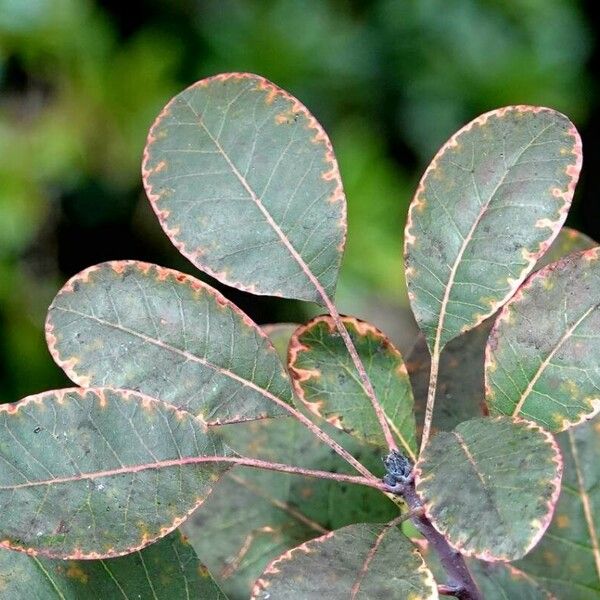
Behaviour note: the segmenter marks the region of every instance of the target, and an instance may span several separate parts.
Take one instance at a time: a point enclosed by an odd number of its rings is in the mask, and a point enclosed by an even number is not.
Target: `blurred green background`
[[[526,103],[549,105],[568,114],[582,132],[586,154],[583,177],[569,223],[599,240],[598,204],[595,189],[600,173],[598,66],[599,51],[592,14],[594,5],[565,0],[157,0],[136,1],[48,0],[0,0],[0,401],[15,401],[23,395],[69,384],[47,353],[43,336],[45,309],[65,279],[88,265],[108,259],[139,258],[198,274],[175,250],[162,233],[143,195],[139,170],[146,132],[155,115],[171,96],[198,79],[223,71],[250,71],[262,74],[299,97],[326,127],[338,155],[349,204],[349,241],[337,298],[342,309],[373,320],[405,345],[414,332],[406,310],[401,257],[402,233],[407,207],[419,176],[434,152],[454,130],[480,113],[505,104]],[[252,297],[227,289],[226,293],[259,322],[305,319],[315,308],[284,301]]]

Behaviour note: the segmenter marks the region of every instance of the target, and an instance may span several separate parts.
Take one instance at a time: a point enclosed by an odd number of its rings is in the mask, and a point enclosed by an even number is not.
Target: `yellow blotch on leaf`
[[[75,580],[82,584],[87,584],[89,577],[77,563],[70,563],[66,571],[66,575],[71,579]]]

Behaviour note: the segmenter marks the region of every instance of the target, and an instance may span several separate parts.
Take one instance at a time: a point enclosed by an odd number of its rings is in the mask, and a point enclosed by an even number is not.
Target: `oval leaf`
[[[393,524],[366,524],[362,523],[345,527],[301,545],[285,553],[269,565],[255,586],[252,597],[256,600],[287,600],[291,598],[299,600],[312,600],[323,597],[333,600],[369,600],[374,598],[421,600],[438,598],[437,585],[416,548]]]
[[[440,150],[424,174],[410,208],[405,234],[406,277],[412,309],[432,351],[438,354],[448,341],[473,327],[492,314],[509,299],[557,234],[566,217],[581,167],[581,141],[575,128],[565,116],[551,109],[527,106],[511,106],[481,115],[455,134]]]
[[[536,421],[552,431],[561,431],[590,418],[600,410],[600,363],[598,359],[600,330],[600,311],[598,301],[600,290],[600,247],[572,255],[539,271],[533,275],[501,312],[490,335],[486,351],[485,375],[486,379],[486,401],[491,413],[519,415]]]
[[[106,385],[137,390],[191,412],[210,424],[228,423],[279,415],[285,411],[273,402],[273,397],[291,403],[292,392],[288,377],[270,341],[252,321],[234,305],[205,283],[176,271],[137,261],[115,261],[94,266],[73,277],[60,291],[49,308],[46,329],[47,342],[53,357],[74,382],[82,386]]]
[[[4,517],[0,526],[0,546],[55,558],[91,559],[117,556],[135,551],[166,535],[186,519],[204,500],[228,464],[202,461],[204,456],[219,457],[231,455],[231,451],[195,417],[166,404],[129,391],[100,388],[87,390],[73,389],[59,390],[28,397],[17,403],[0,405],[0,509]]]
[[[150,130],[143,160],[143,179],[148,196],[163,228],[177,248],[196,266],[226,284],[251,292],[321,302],[320,288],[331,296],[334,292],[345,239],[346,225],[346,205],[338,168],[329,139],[315,119],[299,101],[264,78],[246,73],[227,73],[199,81],[172,99],[163,110]]]
[[[516,565],[560,598],[576,598],[580,600],[597,600],[600,596],[600,484],[600,416],[596,416],[593,420],[562,433],[557,436],[565,462],[562,492],[550,527],[538,546]]]
[[[354,435],[358,438],[384,448],[388,448],[371,403],[358,378],[351,358],[331,318],[327,316],[322,316],[297,329],[289,344],[289,370],[297,395],[311,411],[335,426]],[[350,335],[370,379],[391,429],[403,452],[414,460],[416,456],[416,438],[412,391],[408,374],[400,353],[383,333],[373,326],[354,318],[344,317],[343,322]]]
[[[441,432],[434,436],[421,454],[415,468],[416,489],[435,528],[461,553],[487,560],[515,560],[526,554],[539,540],[550,522],[560,489],[562,463],[559,450],[551,434],[531,422],[503,417],[478,418],[462,423],[451,432]]]
[[[168,600],[192,597],[207,600],[227,600],[204,566],[199,561],[191,545],[184,540],[179,532],[175,531],[165,538],[141,551],[123,557],[101,560],[62,561],[42,558],[0,549],[0,593],[3,598],[14,600],[30,600],[34,598],[46,600],[101,600],[117,598]]]

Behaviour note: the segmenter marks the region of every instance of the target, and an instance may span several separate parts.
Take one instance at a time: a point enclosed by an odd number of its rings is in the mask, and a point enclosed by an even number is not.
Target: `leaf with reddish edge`
[[[600,463],[600,416],[596,416],[593,420],[561,433],[557,437],[565,462],[565,468],[561,493],[552,523],[537,547],[515,566],[522,570],[560,598],[576,598],[580,600],[597,600],[600,596]]]
[[[504,417],[482,417],[463,422],[451,432],[440,432],[432,438],[421,454],[414,470],[416,490],[423,502],[426,514],[434,526],[454,548],[466,555],[490,561],[498,560],[511,561],[522,557],[534,547],[549,525],[559,495],[562,470],[561,455],[553,436],[532,422]]]
[[[178,249],[196,266],[224,283],[249,292],[323,302],[321,290],[331,297],[335,289],[346,234],[346,205],[337,163],[328,137],[316,120],[298,100],[260,76],[247,73],[226,73],[197,82],[173,98],[158,116],[149,133],[142,168],[146,192],[164,230]]]
[[[117,558],[98,560],[59,561],[0,549],[0,593],[3,598],[14,600],[30,600],[34,598],[46,600],[103,600],[115,598],[153,598],[157,600],[167,600],[192,597],[204,600],[228,600],[204,567],[199,561],[192,547],[176,530],[158,542],[132,554]]]
[[[369,487],[343,484],[335,481],[313,478],[291,477],[276,472],[236,466],[225,474],[215,487],[207,500],[183,526],[194,547],[226,593],[236,599],[248,599],[253,584],[270,561],[291,548],[326,531],[358,522],[386,522],[398,515],[398,508],[387,496]],[[219,431],[226,442],[240,454],[270,461],[296,464],[306,468],[324,469],[336,473],[348,473],[348,466],[294,419],[285,417],[219,427]],[[373,473],[382,473],[381,451],[373,446],[360,444],[345,433],[323,423],[325,430]]]
[[[228,423],[281,415],[285,410],[273,402],[273,398],[289,404],[293,395],[288,376],[269,339],[242,311],[207,284],[180,272],[137,261],[114,261],[93,266],[70,279],[55,298],[49,308],[46,329],[47,342],[53,357],[75,383],[84,386],[104,385],[134,389],[200,416],[208,424]]]
[[[573,254],[540,270],[529,279],[501,312],[490,335],[486,349],[485,373],[486,383],[486,402],[491,414],[508,414],[534,420],[554,432],[564,430],[590,418],[600,411],[600,363],[598,357],[600,330],[600,313],[598,299],[600,288],[600,247]]]
[[[355,373],[352,361],[332,319],[327,316],[320,316],[297,329],[290,340],[288,355],[288,368],[298,397],[308,409],[331,424],[355,436],[360,440],[385,448],[386,442],[371,403]],[[343,322],[364,365],[394,436],[402,452],[412,459],[416,460],[416,437],[412,390],[406,368],[399,352],[385,335],[372,325],[352,317],[343,317]]]
[[[329,533],[301,545],[285,553],[270,564],[256,583],[252,595],[252,600],[285,600],[292,598],[299,600],[313,600],[322,596],[334,600],[366,600],[377,598],[404,600],[434,600],[438,598],[437,585],[417,549],[401,532],[396,525],[397,520],[387,524],[354,524]]]
[[[511,564],[500,562],[488,562],[475,559],[467,559],[466,563],[472,576],[475,581],[480,592],[485,600],[507,600],[511,599],[526,600],[558,600],[554,595],[536,580]],[[446,580],[447,576],[435,553],[431,551],[429,543],[421,538],[415,541],[429,568],[438,582],[443,584]]]
[[[134,392],[101,388],[84,390],[74,388],[48,392],[28,397],[15,404],[0,404],[0,509],[4,515],[0,527],[0,546],[50,558],[93,559],[113,557],[133,552],[166,535],[186,519],[206,498],[213,486],[230,465],[213,461],[234,456],[215,433],[210,433],[201,420],[174,407]]]
[[[510,298],[558,233],[568,211],[581,166],[581,141],[576,129],[565,116],[551,109],[531,106],[510,106],[481,115],[452,136],[435,157],[422,178],[410,208],[405,234],[406,279],[412,310],[433,354],[437,356],[447,342],[489,317]]]
[[[477,416],[482,416],[485,411],[484,361],[486,345],[495,317],[491,317],[468,332],[449,342],[441,356],[440,360],[437,389],[432,426],[433,431],[442,430],[449,431],[461,422]],[[418,427],[423,423],[427,398],[428,382],[431,360],[425,337],[421,334],[408,356],[406,364],[411,380],[415,402],[415,412]],[[571,228],[563,227],[549,249],[536,264],[535,271],[576,251],[591,249],[597,245],[591,238]]]

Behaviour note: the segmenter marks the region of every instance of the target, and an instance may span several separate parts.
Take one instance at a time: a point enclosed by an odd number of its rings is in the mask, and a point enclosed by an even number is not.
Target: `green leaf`
[[[262,77],[246,73],[227,73],[199,81],[172,99],[163,110],[150,130],[143,160],[144,184],[149,198],[164,230],[179,250],[196,266],[224,283],[250,292],[322,302],[321,290],[333,296],[344,244],[346,228],[346,205],[338,168],[329,139],[323,129],[300,102]]]
[[[303,401],[307,408],[333,425],[363,440],[383,448],[388,448],[371,403],[358,378],[352,360],[332,319],[327,316],[320,316],[300,328],[292,336],[289,347],[289,369],[297,396]],[[370,379],[389,425],[403,452],[415,461],[416,455],[416,430],[413,409],[413,398],[409,377],[400,353],[383,333],[371,325],[351,317],[343,317],[343,322],[350,335]]]
[[[261,325],[261,328],[271,341],[283,363],[287,365],[288,346],[292,335],[299,325],[295,323],[277,323],[275,324],[269,324]]]
[[[117,598],[153,598],[157,600],[176,600],[190,597],[205,600],[228,600],[199,560],[191,545],[184,540],[179,532],[175,531],[155,544],[127,556],[112,559],[67,561],[53,560],[0,549],[0,596],[12,600],[29,600],[36,598],[47,600],[103,600]]]
[[[85,387],[99,385],[134,389],[195,414],[210,424],[234,422],[279,415],[285,411],[274,403],[273,398],[291,403],[292,393],[289,379],[272,345],[264,333],[238,308],[205,283],[176,271],[137,261],[116,261],[92,267],[73,277],[60,291],[49,308],[46,331],[48,345],[55,360],[77,384]]]
[[[516,567],[512,564],[500,562],[490,562],[467,558],[465,562],[482,596],[486,600],[558,600],[541,583]],[[428,542],[419,538],[416,542],[422,555],[437,581],[442,582],[446,581],[447,575],[440,563],[438,555],[432,551]]]
[[[516,565],[560,598],[576,598],[580,600],[598,600],[600,596],[600,466],[600,415],[592,420],[557,436],[565,463],[565,469],[561,493],[552,523],[537,548]]]
[[[592,238],[570,227],[563,227],[548,250],[538,261],[535,266],[534,272],[575,252],[590,249],[598,245]]]
[[[555,237],[566,217],[581,166],[581,141],[575,128],[565,116],[551,109],[527,106],[512,106],[481,115],[455,134],[440,150],[424,174],[410,208],[405,234],[406,277],[412,309],[432,351],[437,355],[447,342],[489,317],[510,298]]]
[[[252,596],[253,600],[285,600],[292,598],[299,600],[312,600],[323,597],[333,600],[368,600],[376,598],[403,600],[438,599],[437,585],[415,546],[408,540],[393,523],[386,524],[356,524],[331,532],[288,551],[270,564],[256,583]]]
[[[597,358],[600,333],[600,313],[598,299],[600,287],[600,248],[574,254],[539,271],[531,277],[501,312],[490,335],[486,351],[485,375],[486,379],[486,402],[492,414],[506,414],[528,418],[536,421],[552,431],[561,431],[592,417],[600,410],[600,363]]]
[[[439,368],[437,389],[432,426],[433,431],[440,430],[450,431],[461,422],[477,416],[481,416],[485,394],[484,379],[484,366],[485,347],[495,318],[490,318],[468,332],[449,342],[441,356]],[[424,335],[420,335],[407,358],[406,364],[411,380],[415,401],[415,411],[418,426],[423,423],[429,382],[430,355]],[[536,264],[534,271],[573,252],[592,248],[597,245],[591,238],[571,228],[563,227],[549,249]]]
[[[426,513],[437,530],[445,536],[451,545],[464,554],[487,560],[515,560],[525,555],[540,539],[550,522],[560,490],[562,463],[559,450],[551,434],[531,422],[503,417],[478,418],[462,423],[451,432],[439,432],[423,450],[415,467],[416,491],[423,500]]]
[[[493,320],[488,319],[468,332],[449,342],[441,355],[432,425],[432,432],[440,430],[450,431],[460,423],[471,418],[483,415],[484,397],[484,351]],[[415,401],[415,410],[418,427],[421,428],[424,421],[431,363],[431,356],[424,336],[420,335],[407,358],[406,365],[411,380]]]
[[[117,556],[135,551],[166,535],[186,519],[206,498],[212,487],[229,466],[204,458],[231,456],[231,452],[214,433],[209,433],[200,419],[166,404],[129,391],[100,388],[87,390],[73,389],[60,390],[27,397],[18,403],[0,405],[0,510],[4,516],[0,525],[0,547],[30,552],[53,558],[93,559]]]
[[[293,476],[275,472],[236,466],[224,475],[200,509],[185,523],[184,528],[199,555],[232,600],[248,600],[252,586],[269,562],[284,552],[307,540],[352,523],[388,521],[398,515],[398,507],[384,495],[369,487],[340,484],[333,481]],[[348,465],[292,417],[285,417],[219,427],[225,440],[241,454],[270,461],[296,464],[306,468],[321,469],[336,472],[347,472]],[[381,453],[376,447],[362,445],[346,434],[323,423],[325,430],[374,473],[382,473]]]

